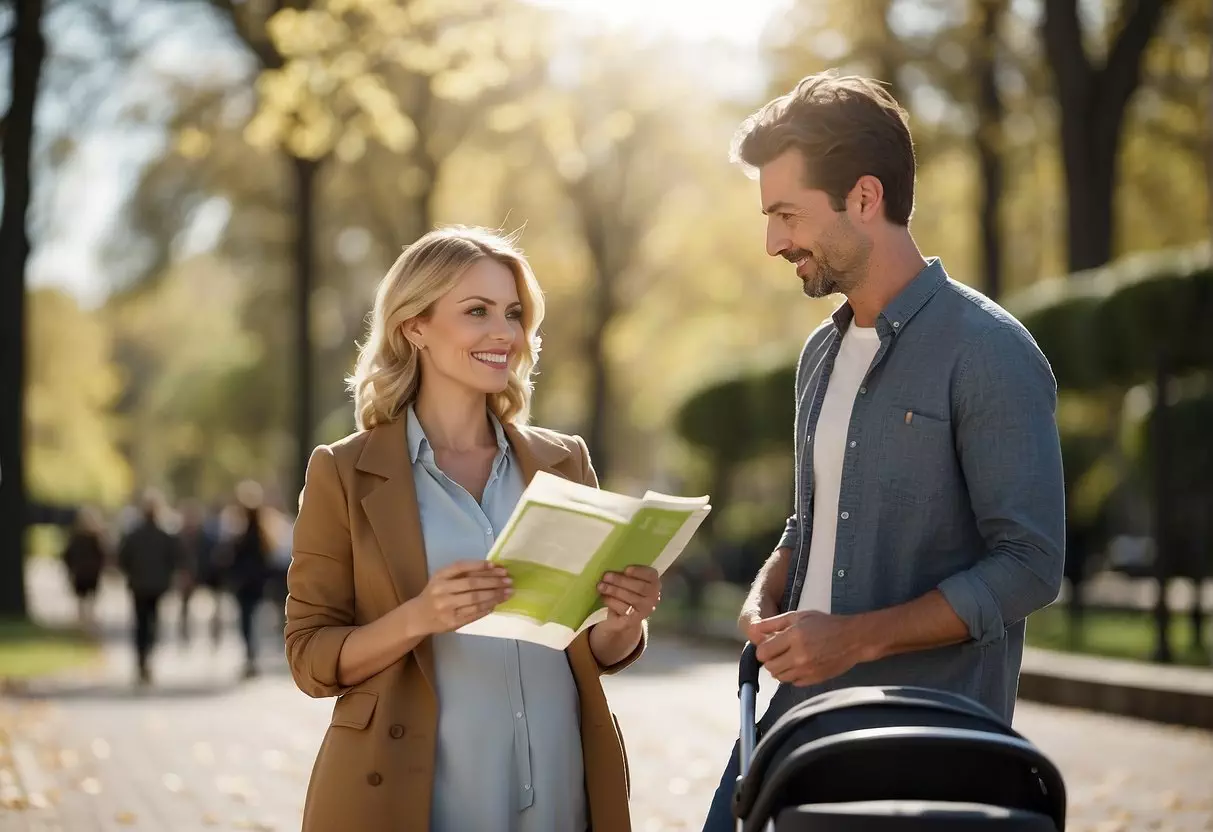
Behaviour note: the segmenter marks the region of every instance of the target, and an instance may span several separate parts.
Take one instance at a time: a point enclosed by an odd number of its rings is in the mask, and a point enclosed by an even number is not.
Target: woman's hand
[[[458,561],[434,573],[422,593],[407,603],[414,605],[419,631],[427,635],[454,631],[486,615],[513,594],[512,583],[504,567],[485,561]]]
[[[608,618],[598,626],[614,632],[622,632],[633,629],[638,632],[642,624],[655,610],[661,598],[661,577],[655,568],[647,566],[628,566],[623,573],[606,572],[598,588],[608,610]]]

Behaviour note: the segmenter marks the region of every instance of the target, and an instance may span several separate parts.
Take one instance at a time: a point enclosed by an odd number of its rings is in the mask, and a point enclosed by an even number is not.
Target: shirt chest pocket
[[[903,504],[921,505],[943,497],[955,475],[956,467],[955,447],[950,420],[930,415],[912,407],[892,407],[883,417],[878,477],[883,495],[887,498]]]

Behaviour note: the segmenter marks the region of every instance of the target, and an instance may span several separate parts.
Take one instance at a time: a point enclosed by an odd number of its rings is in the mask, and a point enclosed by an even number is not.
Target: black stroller
[[[1064,832],[1066,800],[1063,778],[1049,759],[984,706],[957,694],[919,687],[855,687],[822,694],[792,708],[777,721],[755,747],[759,664],[753,644],[746,644],[740,663],[739,694],[741,702],[740,775],[734,791],[732,809],[739,832],[962,832]]]

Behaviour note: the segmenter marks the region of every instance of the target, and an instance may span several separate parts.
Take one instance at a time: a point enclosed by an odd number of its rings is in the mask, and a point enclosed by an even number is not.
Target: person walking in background
[[[134,616],[134,639],[139,681],[147,685],[151,680],[149,663],[152,650],[158,638],[159,604],[165,593],[170,589],[181,562],[180,542],[177,536],[165,530],[163,526],[165,509],[161,496],[156,491],[149,491],[143,496],[140,517],[123,537],[118,554],[118,564],[127,581],[131,594]]]
[[[86,506],[77,511],[74,525],[62,553],[62,559],[77,600],[79,625],[87,632],[95,632],[97,623],[95,616],[95,599],[102,573],[109,559],[101,517],[94,508]]]
[[[257,648],[256,615],[264,599],[273,537],[265,519],[261,487],[256,482],[246,481],[237,486],[236,494],[239,516],[239,530],[228,544],[229,550],[225,565],[225,582],[237,602],[239,613],[239,626],[246,653],[245,678],[251,678],[257,674]]]
[[[192,632],[190,614],[196,589],[201,586],[215,590],[215,581],[213,574],[215,570],[214,557],[217,541],[212,530],[207,524],[204,505],[196,500],[187,500],[180,506],[181,524],[178,534],[181,546],[182,563],[179,573],[180,610],[178,628],[180,640],[184,643],[190,642]],[[217,609],[218,601],[217,596],[215,602]]]

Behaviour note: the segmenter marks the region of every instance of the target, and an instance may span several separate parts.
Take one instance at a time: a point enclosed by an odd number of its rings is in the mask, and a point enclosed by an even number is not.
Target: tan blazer
[[[310,460],[295,529],[286,605],[285,650],[294,679],[301,690],[312,697],[338,697],[312,772],[304,810],[303,832],[429,832],[437,717],[432,646],[428,638],[402,660],[352,689],[337,684],[337,661],[344,639],[357,627],[377,619],[422,591],[429,577],[403,419],[315,449]],[[594,832],[625,832],[631,828],[628,804],[630,783],[622,734],[606,700],[599,675],[618,671],[636,659],[647,644],[647,630],[638,650],[618,665],[601,668],[589,648],[587,633],[577,638],[566,651],[578,687],[589,818]],[[543,429],[506,426],[506,433],[527,482],[540,470],[597,487],[597,480],[582,440]]]

